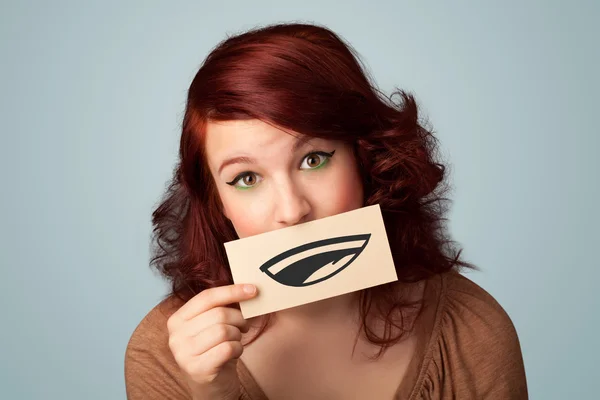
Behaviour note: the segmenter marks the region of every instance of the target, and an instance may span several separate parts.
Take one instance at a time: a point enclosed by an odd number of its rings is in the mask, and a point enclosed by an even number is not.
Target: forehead
[[[206,126],[205,147],[209,156],[218,157],[239,151],[249,152],[267,148],[286,148],[292,146],[303,135],[293,132],[289,132],[276,127],[259,120],[240,120],[236,121],[209,121]]]

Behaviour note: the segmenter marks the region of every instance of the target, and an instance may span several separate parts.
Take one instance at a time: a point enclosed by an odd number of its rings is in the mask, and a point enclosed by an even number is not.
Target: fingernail
[[[244,292],[248,294],[254,294],[255,290],[255,286],[250,284],[245,284],[243,288]]]

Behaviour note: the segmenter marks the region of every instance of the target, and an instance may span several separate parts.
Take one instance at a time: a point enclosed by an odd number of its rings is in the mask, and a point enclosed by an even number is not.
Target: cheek
[[[339,213],[353,210],[362,207],[363,203],[363,193],[360,180],[354,182],[350,182],[342,187],[334,197],[330,201],[331,207],[335,207],[336,213]]]
[[[362,207],[364,202],[362,181],[357,172],[350,168],[339,171],[334,178],[336,183],[330,186],[336,190],[330,190],[326,191],[326,197],[319,200],[317,207],[321,208],[319,214],[329,215],[333,215],[344,212],[349,211]]]
[[[232,223],[239,237],[242,238],[258,234],[265,231],[265,223],[267,220],[268,208],[265,202],[251,201],[243,197],[244,193],[238,194],[236,192],[234,196],[222,196],[222,200],[226,216]]]

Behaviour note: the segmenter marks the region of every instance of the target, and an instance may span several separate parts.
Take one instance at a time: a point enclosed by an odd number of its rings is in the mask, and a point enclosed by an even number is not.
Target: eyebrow
[[[218,174],[222,173],[221,172],[226,166],[234,164],[257,164],[256,159],[249,156],[238,156],[236,157],[228,158],[221,164],[218,170]],[[293,145],[292,152],[296,152],[300,148],[315,138],[311,138],[305,139],[300,137]]]
[[[227,166],[233,164],[254,164],[257,162],[254,158],[246,156],[238,156],[240,157],[236,157],[230,158],[224,161],[220,166],[218,171],[219,175],[223,169]]]

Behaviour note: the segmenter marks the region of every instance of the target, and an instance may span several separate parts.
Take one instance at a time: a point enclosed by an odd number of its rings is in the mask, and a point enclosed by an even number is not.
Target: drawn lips
[[[339,273],[352,263],[361,253],[369,242],[371,234],[360,234],[326,239],[304,244],[286,251],[270,259],[261,266],[260,270],[276,281],[286,286],[300,287],[312,285],[328,279]],[[335,264],[343,259],[347,260],[339,265]]]

